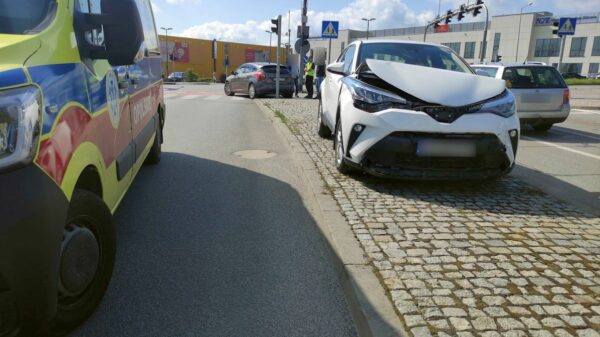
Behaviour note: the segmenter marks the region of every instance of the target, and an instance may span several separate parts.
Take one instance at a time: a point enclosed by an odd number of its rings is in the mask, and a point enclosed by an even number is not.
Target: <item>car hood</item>
[[[22,67],[29,57],[30,58],[41,46],[41,41],[37,36],[27,35],[16,35],[0,34],[0,71],[11,69],[11,68]]]
[[[367,64],[370,70],[382,80],[415,97],[429,103],[455,107],[464,106],[483,101],[501,94],[506,88],[503,80],[429,67],[412,65],[396,62],[368,59]]]

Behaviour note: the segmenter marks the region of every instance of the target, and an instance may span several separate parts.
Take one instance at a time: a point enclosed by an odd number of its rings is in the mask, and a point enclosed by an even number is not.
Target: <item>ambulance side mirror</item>
[[[78,43],[82,57],[96,60],[105,59],[113,66],[133,65],[139,55],[144,38],[143,28],[140,14],[135,0],[101,0],[101,14],[77,13],[75,19],[75,25],[78,36]]]

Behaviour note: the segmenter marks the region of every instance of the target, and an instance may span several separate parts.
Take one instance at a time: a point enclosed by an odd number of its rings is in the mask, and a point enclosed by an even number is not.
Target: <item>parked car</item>
[[[587,76],[588,79],[600,79],[600,73],[589,73]]]
[[[0,0],[0,17],[0,199],[0,336],[56,336],[65,334],[92,314],[110,282],[116,251],[114,212],[144,163],[156,164],[160,161],[163,125],[165,118],[160,50],[150,0],[55,1],[51,0]]]
[[[229,76],[227,77],[224,88],[226,95],[231,96],[238,94],[246,94],[252,99],[259,97],[276,93],[276,71],[277,65],[272,63],[257,62],[253,63],[247,63],[242,65]],[[286,98],[292,98],[294,91],[294,85],[290,71],[285,65],[280,65],[280,94]]]
[[[563,73],[562,76],[565,79],[586,79],[587,77],[580,74],[578,73],[571,72],[567,73]]]
[[[183,72],[173,72],[167,77],[167,81],[172,82],[181,82],[185,81],[185,73]]]
[[[449,48],[439,45],[405,41],[370,40],[350,43],[336,62],[327,67],[327,77],[322,86],[317,122],[318,134],[324,138],[334,133],[335,165],[342,174],[355,169],[363,170],[376,176],[427,179],[493,179],[507,174],[514,166],[519,136],[519,123],[515,113],[514,95],[506,89],[504,81],[476,75],[466,62]]]
[[[554,67],[530,64],[526,65],[520,64],[507,65],[477,65],[471,66],[479,72],[487,72],[496,78],[505,80],[510,91],[516,96],[518,116],[522,123],[530,125],[537,131],[548,131],[554,124],[564,122],[570,114],[570,93],[566,83]]]

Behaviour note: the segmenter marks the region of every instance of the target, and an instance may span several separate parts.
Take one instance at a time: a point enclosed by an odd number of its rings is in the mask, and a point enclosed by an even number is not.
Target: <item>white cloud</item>
[[[554,3],[557,9],[566,14],[572,13],[587,12],[596,12],[600,11],[600,3],[596,0],[586,0],[568,1],[563,1],[555,0]]]
[[[374,17],[378,19],[370,24],[373,29],[418,25],[424,25],[436,15],[433,11],[417,12],[411,9],[401,0],[353,0],[350,4],[338,11],[319,12],[309,11],[308,15],[309,19],[308,24],[311,28],[311,36],[319,36],[322,20],[339,20],[341,25],[340,29],[355,29],[362,30],[366,29],[366,23],[360,19],[366,17]],[[219,40],[265,44],[269,44],[269,35],[263,31],[269,30],[271,25],[270,20],[260,22],[254,21],[248,21],[244,23],[231,24],[215,21],[193,26],[184,30],[181,35],[188,37],[207,39],[219,38]],[[291,22],[292,40],[295,40],[297,26],[300,25],[301,12],[296,10],[291,12]],[[283,29],[287,31],[288,15],[284,15],[283,20]],[[287,43],[287,37],[282,39]],[[173,1],[183,1],[181,0],[169,0]]]
[[[151,1],[151,5],[154,13],[157,14],[162,12],[161,8],[159,6],[158,7],[154,1]]]

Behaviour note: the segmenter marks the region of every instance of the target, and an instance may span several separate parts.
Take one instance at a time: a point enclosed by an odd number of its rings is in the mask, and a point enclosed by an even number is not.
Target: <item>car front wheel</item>
[[[347,174],[351,172],[351,168],[345,161],[345,152],[343,142],[343,134],[342,130],[341,121],[338,121],[335,133],[334,146],[336,154],[335,164],[336,168],[339,172],[343,174]]]
[[[317,114],[317,131],[319,136],[323,138],[328,138],[331,136],[331,132],[329,128],[323,123],[323,114],[322,103],[320,99]]]
[[[51,323],[51,334],[56,335],[67,333],[87,319],[93,312],[101,300],[110,282],[115,260],[116,242],[115,225],[110,211],[101,198],[95,194],[84,190],[75,190],[70,205],[62,239],[58,277],[58,301],[57,312]]]
[[[226,82],[224,88],[225,94],[228,96],[233,96],[235,94],[232,90],[231,88],[231,84],[228,82]]]

